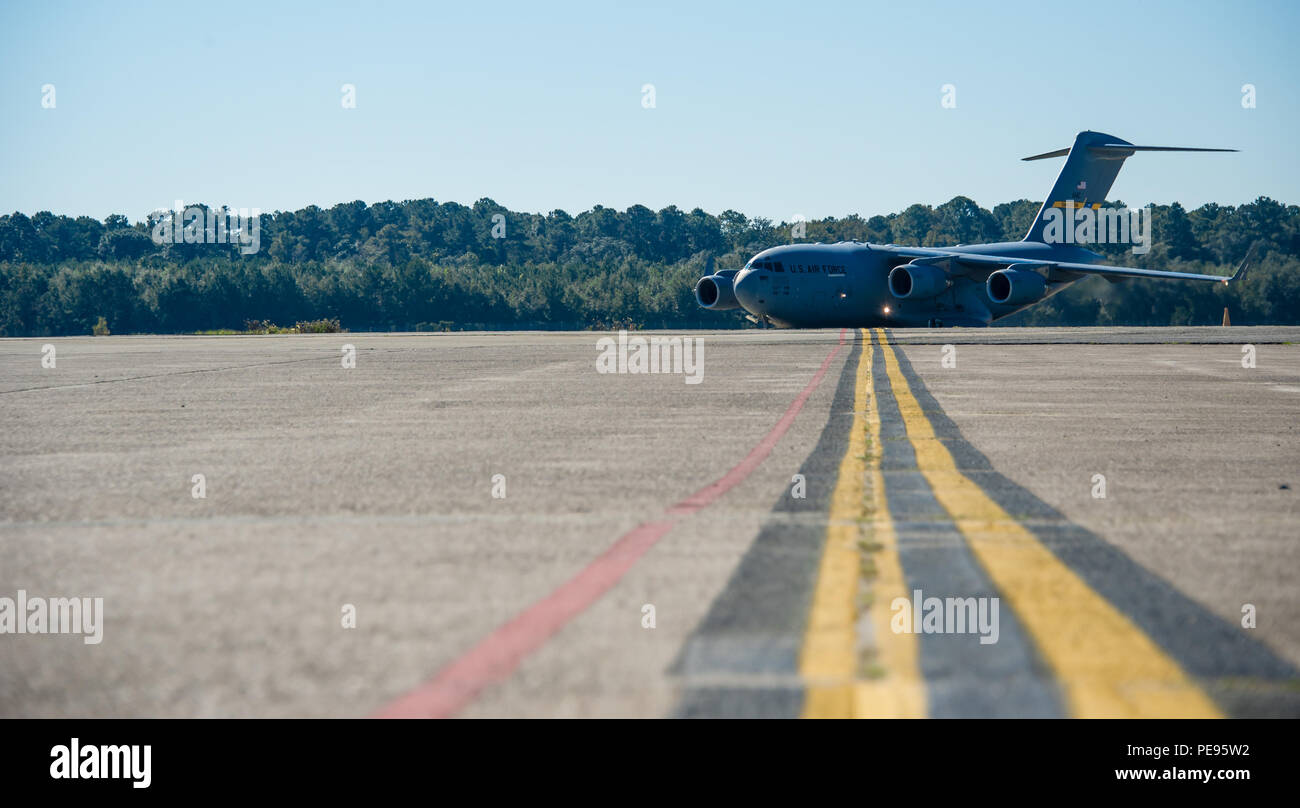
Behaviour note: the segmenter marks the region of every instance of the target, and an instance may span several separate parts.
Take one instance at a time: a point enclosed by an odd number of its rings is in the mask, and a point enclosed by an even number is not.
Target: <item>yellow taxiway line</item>
[[[878,329],[887,374],[921,472],[1001,594],[1007,600],[1063,686],[1069,712],[1076,717],[1221,717],[1221,713],[1204,692],[1135,624],[1085,582],[959,469],[949,451],[937,435],[913,394],[883,331]]]
[[[1151,638],[1083,580],[960,470],[915,398],[883,330],[876,329],[887,375],[920,471],[1004,599],[1009,603],[1062,686],[1069,714],[1078,717],[1221,717],[1216,705]],[[855,386],[853,426],[830,504],[827,535],[800,659],[800,673],[807,686],[803,717],[924,717],[927,710],[925,686],[919,667],[919,642],[916,634],[892,632],[889,603],[909,597],[881,473],[880,412],[872,390],[873,348],[865,330]],[[862,603],[867,619],[858,622]]]
[[[880,420],[872,388],[872,347],[865,329],[861,331],[862,349],[855,386],[853,419],[848,446],[840,464],[837,482],[831,500],[826,539],[800,659],[800,673],[807,685],[804,718],[893,717],[924,717],[925,697],[918,664],[918,644],[914,635],[892,633],[886,604],[907,595],[893,527],[886,504],[881,471]],[[866,647],[866,658],[860,657],[857,627],[864,560],[871,569],[867,607],[872,637]]]

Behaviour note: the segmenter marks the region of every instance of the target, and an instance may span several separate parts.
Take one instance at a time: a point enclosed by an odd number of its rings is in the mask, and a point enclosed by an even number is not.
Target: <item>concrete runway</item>
[[[1300,328],[1010,329],[885,332],[795,331],[671,333],[704,339],[703,375],[597,373],[598,333],[358,334],[236,337],[128,337],[0,340],[0,597],[103,597],[103,643],[86,645],[78,635],[0,633],[0,716],[133,716],[1300,715]],[[920,588],[928,596],[1001,598],[998,642],[982,645],[972,633],[889,633],[890,594]],[[56,367],[41,367],[43,345],[56,346]],[[342,367],[342,345],[356,346],[355,368]],[[193,475],[205,475],[206,498],[192,497]],[[1245,343],[1255,346],[1255,368],[1241,367]],[[803,474],[806,497],[793,495],[793,475]],[[355,607],[355,628],[342,626],[345,607]],[[1241,626],[1248,603],[1257,626]]]

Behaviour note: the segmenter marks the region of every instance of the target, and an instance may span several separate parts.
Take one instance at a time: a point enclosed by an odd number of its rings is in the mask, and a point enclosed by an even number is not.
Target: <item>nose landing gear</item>
[[[942,319],[934,318],[930,318],[928,321],[927,327],[932,328],[940,328],[944,327]]]

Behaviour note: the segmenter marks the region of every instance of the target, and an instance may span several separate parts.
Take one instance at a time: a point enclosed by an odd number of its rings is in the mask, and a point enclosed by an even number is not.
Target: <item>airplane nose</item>
[[[747,310],[755,314],[762,314],[762,304],[760,300],[760,284],[757,270],[748,269],[742,271],[736,275],[733,281],[733,289],[738,302]]]

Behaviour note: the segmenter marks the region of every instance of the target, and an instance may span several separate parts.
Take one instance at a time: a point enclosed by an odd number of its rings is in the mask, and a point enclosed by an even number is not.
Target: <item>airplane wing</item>
[[[1127,277],[1214,281],[1228,283],[1240,280],[1253,262],[1258,245],[1254,243],[1232,276],[1226,276],[1115,266],[999,256],[961,252],[959,248],[954,250],[923,248],[892,248],[897,254],[908,257],[936,259],[950,259],[960,263],[974,266],[999,267],[1015,264],[1026,264],[1075,273],[1100,275],[1109,278],[1122,278]]]

